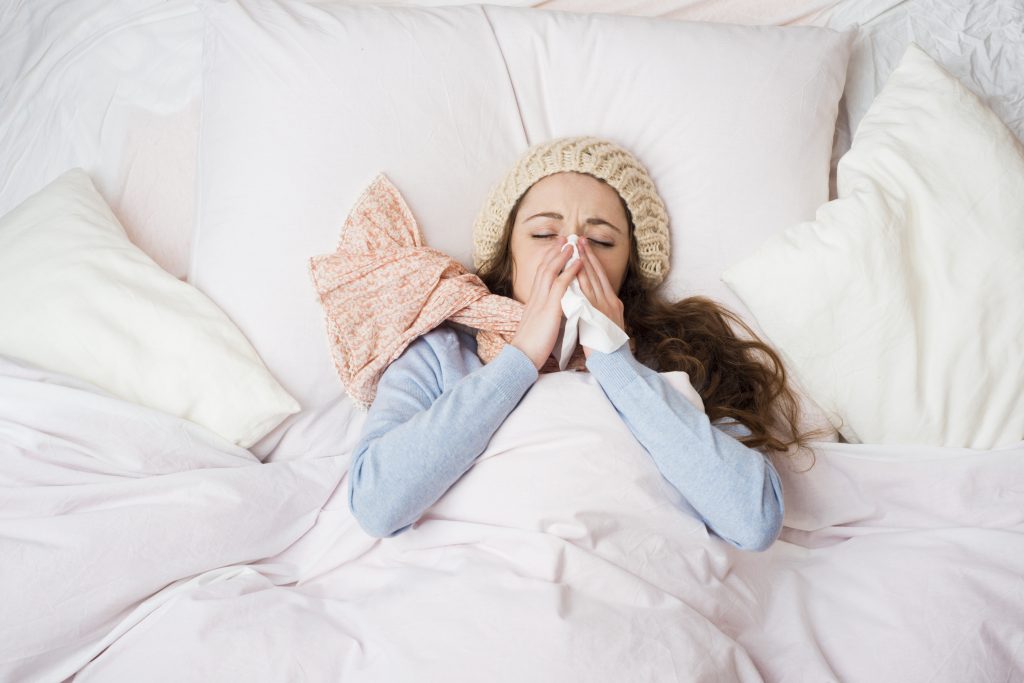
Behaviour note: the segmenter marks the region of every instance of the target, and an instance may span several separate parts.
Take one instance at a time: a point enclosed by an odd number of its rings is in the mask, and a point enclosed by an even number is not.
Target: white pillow
[[[164,271],[127,239],[126,233],[83,169],[69,170],[0,219],[0,353],[85,380],[121,398],[188,419],[247,449],[300,406],[272,377],[248,341],[220,309],[197,289]]]
[[[723,279],[742,297],[813,397],[829,414],[848,442],[907,443],[986,449],[1020,441],[1024,430],[1024,147],[989,108],[913,43],[857,128],[852,147],[838,165],[838,198],[820,207],[815,220],[787,228],[723,274]]]
[[[206,19],[196,227],[189,280],[221,305],[249,337],[276,376],[321,426],[290,420],[253,451],[259,455],[340,453],[354,417],[330,359],[322,311],[306,273],[308,257],[332,251],[351,205],[380,171],[400,186],[428,241],[472,269],[471,225],[491,189],[530,144],[562,135],[604,135],[633,151],[649,169],[668,207],[674,230],[668,290],[672,295],[709,294],[753,321],[738,298],[719,279],[720,270],[773,231],[807,218],[828,198],[829,158],[852,35],[814,27],[754,27],[477,5],[428,8],[252,0],[201,1]],[[285,431],[314,429],[318,445],[305,436],[288,446]]]

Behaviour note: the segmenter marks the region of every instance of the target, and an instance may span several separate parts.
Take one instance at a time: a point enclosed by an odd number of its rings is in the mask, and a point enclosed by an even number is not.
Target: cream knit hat
[[[474,265],[477,269],[485,262],[497,254],[504,226],[515,203],[540,179],[558,172],[571,171],[586,173],[604,180],[616,190],[627,206],[632,217],[640,265],[640,275],[650,287],[663,282],[669,268],[669,247],[670,239],[667,211],[646,169],[629,151],[605,139],[589,136],[559,138],[532,146],[520,157],[505,177],[492,191],[474,224]]]

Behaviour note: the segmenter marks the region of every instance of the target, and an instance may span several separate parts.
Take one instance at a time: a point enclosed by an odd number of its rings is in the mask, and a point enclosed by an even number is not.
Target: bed
[[[1024,237],[1024,10],[1010,3],[871,0],[577,2],[409,3],[267,0],[10,3],[0,8],[0,530],[0,681],[240,680],[467,681],[1024,681]],[[306,274],[307,259],[331,249],[354,201],[379,171],[396,181],[431,244],[468,263],[468,225],[490,185],[528,143],[581,130],[617,137],[637,151],[664,193],[673,222],[672,293],[709,295],[726,303],[779,349],[802,396],[805,426],[825,429],[810,453],[773,454],[785,491],[785,528],[765,552],[740,551],[710,533],[685,498],[662,477],[586,373],[543,374],[467,473],[406,533],[379,539],[361,529],[348,508],[348,465],[364,416],[344,394],[326,342],[323,314]]]

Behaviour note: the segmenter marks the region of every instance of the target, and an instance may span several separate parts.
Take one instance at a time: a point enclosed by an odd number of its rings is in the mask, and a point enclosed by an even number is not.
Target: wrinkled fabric
[[[949,683],[1020,680],[1024,561],[1024,442],[990,451],[913,446],[814,443],[815,459],[802,456],[778,469],[786,495],[786,524],[779,540],[763,553],[738,550],[715,538],[680,507],[684,503],[597,385],[597,373],[543,374],[500,428],[478,460],[410,533],[378,540],[361,531],[348,506],[349,453],[266,465],[199,425],[109,396],[81,381],[0,357],[0,558],[0,681],[242,680],[253,683],[300,680],[465,682],[490,681],[664,681],[711,682],[878,681]]]
[[[484,364],[490,362],[515,335],[525,306],[516,300],[491,293],[481,279],[445,253],[426,246],[419,227],[403,197],[385,175],[381,172],[361,195],[344,223],[336,252],[310,258],[310,274],[324,312],[330,349],[340,380],[355,403],[364,410],[372,403],[381,374],[414,339],[448,320],[477,329],[477,352]],[[585,355],[578,345],[565,367],[585,370]],[[561,369],[553,356],[541,369],[541,373]]]

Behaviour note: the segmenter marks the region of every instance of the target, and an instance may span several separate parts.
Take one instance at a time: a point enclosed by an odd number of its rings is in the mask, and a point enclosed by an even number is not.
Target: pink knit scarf
[[[400,193],[382,172],[361,195],[345,221],[336,252],[310,258],[310,274],[325,314],[328,340],[334,364],[347,393],[364,410],[373,402],[381,375],[412,341],[449,319],[477,329],[477,354],[484,363],[492,361],[515,335],[525,306],[516,300],[490,293],[485,284],[450,256],[425,245],[419,226]],[[578,345],[568,367],[585,370],[585,356]],[[540,372],[558,371],[557,361],[552,355]]]

